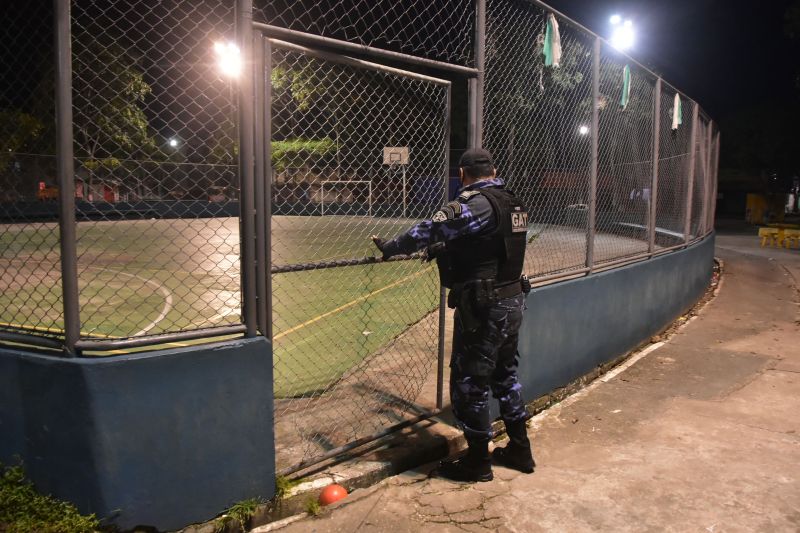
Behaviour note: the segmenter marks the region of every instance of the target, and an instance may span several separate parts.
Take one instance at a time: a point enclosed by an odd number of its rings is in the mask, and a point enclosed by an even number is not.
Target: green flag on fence
[[[545,66],[559,67],[562,52],[560,38],[559,29],[557,21],[553,14],[548,14],[546,24],[546,28],[543,52],[545,59]]]
[[[628,105],[630,96],[630,86],[631,76],[630,69],[629,65],[625,65],[623,72],[623,81],[622,94],[621,96],[620,105],[624,111]]]
[[[682,123],[682,103],[680,97],[678,93],[676,93],[674,98],[673,111],[672,126],[672,130],[677,130]]]

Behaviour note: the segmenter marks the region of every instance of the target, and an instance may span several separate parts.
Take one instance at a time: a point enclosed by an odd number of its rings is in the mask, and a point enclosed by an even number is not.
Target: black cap
[[[459,161],[459,166],[463,168],[470,167],[493,166],[492,156],[490,152],[481,148],[473,148],[464,152]]]

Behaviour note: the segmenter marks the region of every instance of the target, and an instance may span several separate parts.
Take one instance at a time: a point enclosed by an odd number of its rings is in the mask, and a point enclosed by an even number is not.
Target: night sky
[[[637,35],[637,42],[630,54],[638,60],[658,70],[666,79],[700,103],[714,119],[724,123],[725,118],[756,101],[790,101],[795,93],[793,78],[800,64],[796,51],[784,32],[784,14],[792,0],[620,0],[550,0],[550,5],[606,38],[610,35],[609,16],[615,12],[633,20]]]
[[[792,40],[785,33],[785,15],[790,5],[800,6],[800,0],[546,0],[551,6],[605,37],[611,36],[610,15],[616,13],[633,20],[638,39],[630,54],[694,99],[720,124],[724,140],[722,153],[723,165],[753,171],[779,171],[788,176],[800,176],[800,137],[796,125],[800,120],[800,36]],[[35,90],[42,73],[41,66],[52,58],[52,1],[32,0],[28,2],[10,2],[4,13],[7,24],[0,29],[4,38],[0,47],[0,107],[19,107]],[[167,104],[150,101],[151,125],[160,131],[165,126],[156,117]],[[177,35],[179,44],[192,41],[188,37],[156,28],[166,37]],[[158,90],[159,78],[153,77],[146,80]],[[150,0],[165,9],[172,4]],[[94,5],[100,3],[84,1],[80,5]],[[182,10],[174,10],[179,20]],[[455,113],[463,115],[463,109],[457,108]],[[797,30],[800,35],[800,20],[798,16]],[[189,106],[178,106],[189,113]],[[287,5],[299,4],[286,0]],[[204,0],[218,6],[214,0]],[[174,133],[163,131],[162,136]]]

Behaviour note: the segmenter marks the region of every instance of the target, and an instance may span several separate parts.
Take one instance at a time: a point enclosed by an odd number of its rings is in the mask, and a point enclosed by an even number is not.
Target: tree
[[[306,161],[332,153],[335,149],[334,141],[323,133],[319,138],[308,138],[297,135],[297,122],[301,116],[309,110],[329,88],[329,84],[319,81],[307,65],[297,68],[292,68],[278,64],[273,67],[271,79],[273,100],[270,104],[275,108],[289,110],[273,116],[272,135],[271,148],[271,158],[273,169],[279,171]],[[212,163],[227,165],[235,165],[239,152],[237,129],[232,117],[227,116],[212,135],[209,158]]]
[[[0,109],[0,154],[0,170],[6,169],[14,157],[16,153],[23,150],[38,138],[43,128],[42,121],[31,115],[18,110],[10,109]]]
[[[120,166],[122,159],[132,158],[138,154],[153,152],[156,148],[143,107],[146,99],[151,93],[151,88],[138,68],[135,58],[115,42],[107,43],[91,40],[91,36],[80,34],[75,38],[73,50],[75,110],[74,123],[76,154],[88,172],[90,191],[94,173],[102,169],[112,170]]]
[[[565,168],[574,163],[570,157],[575,141],[575,131],[579,122],[587,123],[591,114],[590,83],[591,49],[580,42],[565,40],[559,67],[546,67],[543,54],[544,38],[544,25],[531,26],[531,21],[522,17],[511,21],[490,19],[487,34],[487,71],[485,144],[495,152],[499,168],[506,177],[518,179],[534,178],[531,172],[545,168]]]

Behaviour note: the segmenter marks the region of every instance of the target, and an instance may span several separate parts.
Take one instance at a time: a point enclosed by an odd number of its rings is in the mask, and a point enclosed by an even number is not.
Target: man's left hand
[[[386,245],[386,241],[380,237],[376,235],[372,235],[371,238],[376,247],[381,251],[382,255],[382,259],[385,260],[391,256],[387,254]]]

